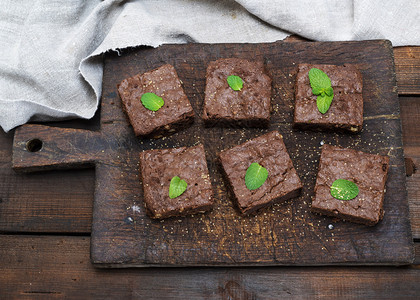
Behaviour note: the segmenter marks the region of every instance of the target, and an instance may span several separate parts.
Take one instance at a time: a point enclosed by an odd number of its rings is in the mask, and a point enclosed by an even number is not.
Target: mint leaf
[[[325,89],[317,87],[312,87],[312,91],[314,95],[319,95],[323,93],[324,91],[325,93]]]
[[[179,196],[184,193],[187,188],[187,184],[185,180],[181,180],[180,177],[176,176],[174,176],[171,180],[169,188],[169,196],[172,200],[173,199]]]
[[[328,110],[329,109],[333,99],[333,94],[332,96],[328,96],[324,93],[318,96],[316,102],[318,110],[323,114],[325,114]]]
[[[240,91],[243,87],[243,79],[242,81],[241,77],[235,75],[231,75],[227,77],[227,81],[229,85],[232,89],[236,91]]]
[[[331,86],[326,89],[324,91],[327,96],[333,96],[334,94],[333,88]]]
[[[268,172],[266,168],[263,167],[257,163],[251,163],[251,164],[248,168],[245,175],[245,183],[247,187],[249,190],[253,190],[257,189],[263,185],[263,184],[266,180],[268,176]]]
[[[355,198],[359,193],[359,189],[357,185],[353,182],[348,180],[342,179],[338,179],[333,182],[333,183],[330,189],[330,192],[333,197],[339,200],[350,200]]]
[[[319,111],[324,115],[328,110],[332,102],[334,96],[334,92],[331,86],[331,81],[327,75],[322,70],[315,68],[311,68],[308,74],[312,91],[314,95],[318,95],[317,100],[317,106]]]
[[[321,70],[316,68],[312,68],[309,72],[309,76],[310,84],[312,88],[314,94],[317,95],[321,94],[320,90],[324,90],[330,87],[331,87],[331,82],[328,76]]]
[[[144,107],[152,111],[156,111],[160,109],[164,104],[164,102],[162,98],[153,93],[148,92],[148,93],[143,94],[141,97],[141,101]]]

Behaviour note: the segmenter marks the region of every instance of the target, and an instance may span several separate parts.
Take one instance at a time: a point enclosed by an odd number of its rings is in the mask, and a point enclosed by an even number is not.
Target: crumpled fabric
[[[199,1],[177,0],[167,1],[163,0],[127,1],[120,0],[92,1],[77,0],[67,1],[20,1],[7,0],[2,2],[0,13],[0,125],[6,132],[29,121],[59,120],[73,118],[91,118],[97,110],[101,94],[103,69],[102,56],[105,52],[142,45],[157,47],[165,43],[219,43],[246,42],[250,43],[271,42],[283,39],[291,34],[297,34],[312,40],[329,41],[388,39],[396,46],[407,45],[420,45],[420,1],[412,0],[399,1],[357,0],[330,1],[252,0],[203,0]]]

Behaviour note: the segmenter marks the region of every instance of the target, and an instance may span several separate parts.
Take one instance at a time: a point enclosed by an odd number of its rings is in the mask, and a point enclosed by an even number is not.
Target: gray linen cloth
[[[245,42],[256,43],[280,40],[293,33],[315,40],[326,41],[390,39],[394,46],[407,45],[420,45],[420,0],[393,1],[363,0],[302,0],[221,0],[217,1],[205,0],[152,0],[124,1],[120,0],[24,1],[2,0],[0,11],[0,125],[6,132],[31,120],[57,120],[71,118],[91,118],[97,109],[101,93],[103,66],[101,56],[104,52],[140,45],[158,46],[165,43],[184,43],[191,42],[214,43]]]

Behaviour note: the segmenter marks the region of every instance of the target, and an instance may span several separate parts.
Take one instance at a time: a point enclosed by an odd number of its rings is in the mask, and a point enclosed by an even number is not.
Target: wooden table
[[[415,243],[416,257],[413,265],[400,267],[280,267],[224,268],[157,268],[135,269],[96,269],[91,265],[89,255],[95,170],[91,169],[36,173],[27,175],[17,174],[11,169],[12,147],[14,131],[6,133],[0,131],[0,298],[100,298],[124,299],[130,297],[145,299],[157,298],[204,299],[254,299],[267,298],[276,299],[282,296],[300,298],[326,297],[394,298],[415,298],[420,296],[420,171],[415,172],[415,166],[420,167],[420,47],[394,47],[407,171],[407,181],[413,238]],[[54,126],[90,129],[97,129],[100,117],[96,116],[87,122],[79,120],[55,123]]]

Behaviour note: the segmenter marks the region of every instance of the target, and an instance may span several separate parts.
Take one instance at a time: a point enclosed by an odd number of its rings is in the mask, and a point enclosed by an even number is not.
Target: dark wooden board
[[[391,43],[384,41],[363,42],[321,43],[222,44],[205,45],[201,44],[167,45],[155,49],[142,48],[122,56],[108,56],[105,63],[101,118],[101,131],[92,133],[79,130],[48,129],[34,125],[22,127],[16,131],[13,162],[16,170],[30,170],[74,166],[96,162],[96,183],[92,230],[91,259],[98,266],[125,267],[129,266],[278,265],[373,264],[407,264],[413,261],[413,249],[409,219],[401,133],[401,126]],[[391,156],[391,165],[385,202],[385,219],[375,227],[336,222],[331,219],[311,214],[309,210],[321,146],[322,142]],[[304,184],[302,196],[264,210],[252,217],[240,217],[230,199],[215,161],[218,152],[274,129],[280,130],[295,166]],[[145,149],[195,145],[200,142],[204,144],[216,200],[215,209],[210,213],[182,218],[173,218],[162,221],[151,220],[145,214],[142,202],[142,189],[138,177],[138,153]],[[364,77],[365,120],[362,132],[356,136],[339,133],[319,133],[293,130],[291,126],[294,98],[293,87],[297,66],[299,62],[340,64],[347,63],[357,64]],[[221,57],[239,57],[251,59],[263,59],[272,78],[274,86],[272,124],[268,130],[255,129],[205,128],[199,117],[204,96],[205,70],[208,62]],[[193,126],[170,137],[157,140],[143,140],[135,138],[121,107],[115,85],[126,77],[158,67],[165,63],[172,63],[176,68],[197,116]],[[25,150],[27,141],[37,137],[44,142],[42,150],[32,153]],[[334,229],[328,229],[328,224],[333,224]]]

